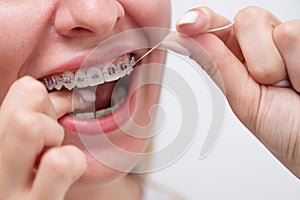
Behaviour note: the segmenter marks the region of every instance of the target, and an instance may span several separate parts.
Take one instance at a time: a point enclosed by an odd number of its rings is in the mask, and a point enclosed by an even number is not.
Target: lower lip
[[[79,134],[87,135],[106,134],[111,132],[117,129],[124,124],[130,120],[133,112],[136,105],[136,95],[132,89],[134,85],[135,79],[135,74],[136,73],[132,72],[129,89],[128,94],[124,102],[119,109],[111,114],[101,118],[97,119],[80,119],[73,116],[64,116],[59,119],[59,123],[65,128],[63,129]]]

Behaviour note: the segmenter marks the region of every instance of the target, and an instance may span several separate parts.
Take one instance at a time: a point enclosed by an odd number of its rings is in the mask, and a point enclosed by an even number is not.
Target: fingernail
[[[278,82],[274,84],[273,85],[273,86],[280,87],[290,87],[291,85],[290,81],[288,80],[283,80]]]
[[[178,43],[174,41],[166,40],[162,42],[162,46],[163,45],[169,49],[179,54],[186,56],[191,56],[191,52],[189,50]]]
[[[192,24],[196,22],[198,15],[198,13],[194,11],[190,11],[186,13],[178,20],[177,25],[179,26],[188,24]]]

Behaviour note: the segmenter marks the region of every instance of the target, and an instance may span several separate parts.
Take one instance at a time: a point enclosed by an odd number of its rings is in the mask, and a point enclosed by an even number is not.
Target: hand
[[[229,20],[217,14],[205,7],[194,8],[191,15],[178,23],[177,30],[182,34],[170,36],[163,44],[176,52],[189,52],[191,57],[205,70],[223,91],[234,112],[243,124],[295,175],[300,179],[300,95],[300,66],[298,59],[300,52],[300,19],[283,23],[269,12],[258,7],[249,7],[240,11],[236,16],[234,25],[228,29],[211,33],[206,33],[207,30],[230,24]]]
[[[24,77],[14,83],[11,87],[0,108],[0,199],[6,199],[17,200],[21,199],[30,200],[38,200],[42,199],[47,200],[60,200],[64,198],[66,192],[72,183],[76,181],[82,174],[85,170],[86,164],[85,158],[82,152],[73,146],[61,146],[64,135],[64,130],[58,123],[56,119],[71,111],[71,98],[66,98],[67,94],[55,93],[48,94],[44,86],[38,81],[29,77]],[[35,170],[35,162],[39,162],[38,168]]]

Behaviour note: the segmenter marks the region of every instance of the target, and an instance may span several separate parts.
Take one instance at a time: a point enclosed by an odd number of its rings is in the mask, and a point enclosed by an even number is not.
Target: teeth
[[[127,75],[130,75],[133,70],[133,68],[131,68],[127,70]]]
[[[132,66],[136,63],[134,62],[136,62],[135,57],[131,57],[129,63],[130,68],[127,70],[127,75],[130,75],[133,70]]]
[[[42,80],[48,90],[54,90],[52,89],[60,90],[63,86],[69,90],[71,90],[75,87],[80,88],[84,88],[90,86],[94,86],[102,84],[105,82],[109,82],[117,80],[123,77],[126,75],[130,75],[133,70],[133,66],[135,65],[135,56],[123,55],[119,60],[116,65],[109,63],[105,65],[103,71],[99,67],[93,66],[88,68],[86,72],[81,69],[76,72],[75,74],[69,71],[63,73],[62,77],[58,76],[53,76],[49,79]]]
[[[118,95],[114,95],[112,98],[112,105],[114,105],[110,108],[103,109],[95,112],[96,113],[92,112],[80,113],[75,114],[75,117],[83,119],[91,119],[100,118],[110,114],[114,112],[118,109],[120,108],[120,107],[123,103],[125,101],[126,91],[124,88],[120,87],[119,89],[118,87],[116,93],[118,93]],[[90,91],[83,90],[84,95],[90,96],[89,94],[85,94],[85,93],[89,93]],[[92,98],[90,99],[84,99],[87,101],[91,101],[94,99]]]
[[[94,113],[93,112],[83,113],[79,113],[75,115],[76,118],[85,119],[92,119],[99,118],[109,115],[114,111],[118,109],[120,106],[121,105],[116,105],[112,108],[108,108],[100,110]]]
[[[126,55],[125,55],[122,60],[124,63],[129,63],[130,61],[130,56]]]
[[[116,65],[109,63],[104,66],[103,71],[99,67],[95,66],[89,67],[85,72],[81,69],[75,73],[68,71],[64,72],[61,77],[57,75],[53,76],[50,78],[42,80],[48,90],[54,90],[52,89],[60,90],[64,87],[71,91],[74,87],[81,88],[85,88],[78,90],[78,93],[81,97],[83,102],[90,106],[96,101],[95,86],[102,84],[105,82],[109,82],[117,80],[121,78],[127,74],[129,74],[133,71],[133,67],[135,63],[135,60],[133,56],[126,55],[119,59]],[[87,110],[80,113],[76,113],[70,114],[78,118],[85,119],[94,119],[103,117],[109,115],[119,109],[122,104],[125,100],[126,94],[126,89],[122,87],[117,87],[112,95],[111,102],[112,107],[100,110],[93,112]]]
[[[94,86],[104,83],[103,73],[102,73],[101,69],[100,69],[96,67],[90,67],[87,71],[87,75],[88,79],[87,77],[88,85],[90,86]]]
[[[86,77],[86,73],[84,71],[80,70],[78,70],[75,75],[75,85],[79,88],[83,88],[88,86],[88,82]]]
[[[62,80],[64,87],[68,89],[68,90],[72,90],[75,86],[75,76],[72,72],[68,71],[66,72],[64,72],[63,75]]]
[[[104,109],[96,112],[96,118],[100,118],[110,114],[112,113],[112,108],[106,108],[108,109]]]
[[[114,81],[119,79],[119,69],[115,66],[117,65],[112,64],[109,64],[105,65],[103,72],[104,71],[104,73],[103,73],[105,82],[109,82]]]
[[[108,108],[100,110],[94,113],[93,112],[83,113],[79,113],[75,115],[76,118],[85,119],[92,119],[99,118],[109,115],[120,107],[120,105],[116,105],[112,108]]]
[[[54,88],[54,83],[53,85],[52,80],[49,80],[45,78],[43,81],[43,82],[47,88],[49,90],[55,89]]]
[[[120,78],[124,77],[125,76],[127,71],[128,71],[128,66],[130,65],[128,65],[123,62],[119,61],[116,66],[117,66],[118,70],[119,68],[118,74]]]
[[[50,85],[46,88],[49,90],[53,90],[54,89],[54,85]]]
[[[56,82],[56,84],[54,86],[55,89],[60,90],[62,90],[60,89],[64,86],[63,85],[62,81],[60,77],[56,75],[55,77],[54,75],[54,78]]]
[[[95,113],[79,113],[75,115],[77,118],[84,119],[95,119]]]

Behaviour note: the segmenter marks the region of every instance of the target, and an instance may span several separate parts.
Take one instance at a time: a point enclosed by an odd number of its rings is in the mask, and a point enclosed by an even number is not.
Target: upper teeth
[[[109,82],[117,80],[127,74],[129,75],[132,71],[135,64],[135,57],[133,56],[126,55],[120,58],[116,64],[110,63],[105,64],[103,70],[96,66],[92,66],[85,70],[80,69],[75,73],[68,71],[64,72],[61,77],[57,75],[53,76],[50,78],[42,80],[49,91],[54,89],[60,90],[63,86],[71,91],[75,87],[82,88],[90,86],[95,86],[101,84],[105,82]]]

